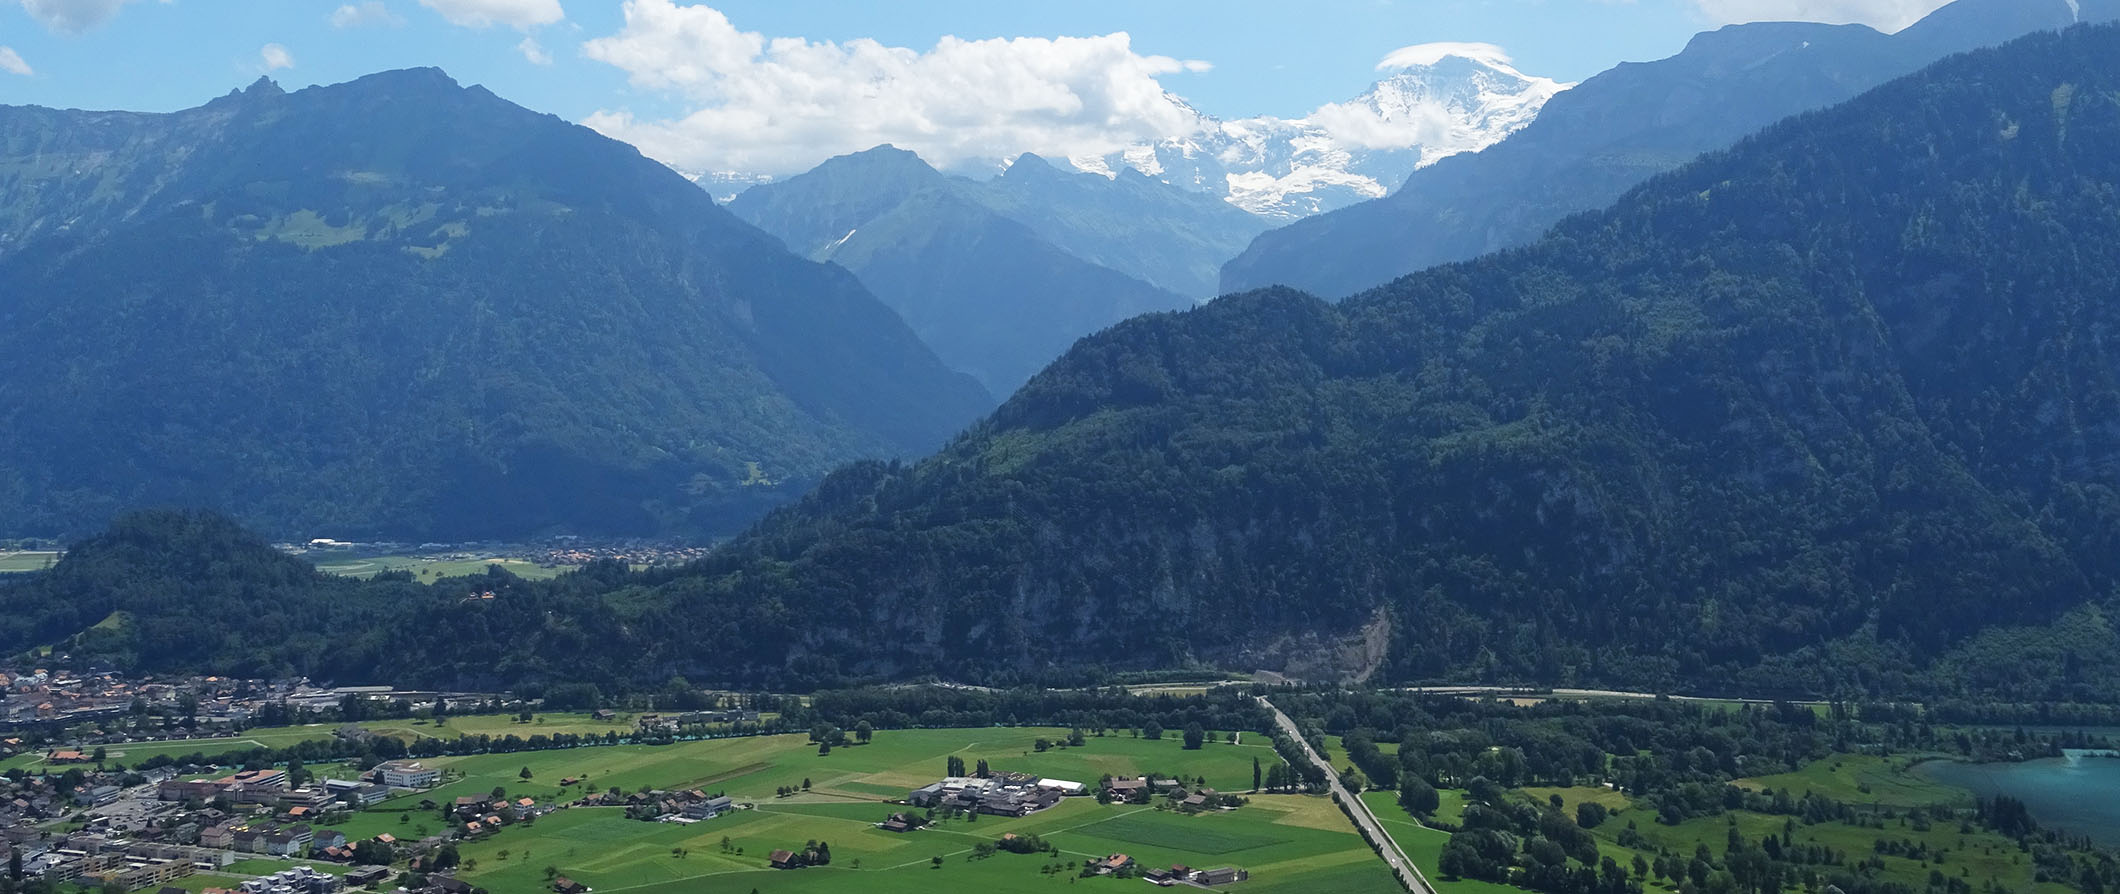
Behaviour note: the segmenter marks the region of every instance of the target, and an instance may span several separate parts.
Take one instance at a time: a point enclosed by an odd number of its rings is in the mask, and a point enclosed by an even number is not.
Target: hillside
[[[1100,669],[1218,666],[1318,677],[1598,684],[1729,692],[2107,700],[2120,679],[2120,638],[2112,624],[2120,544],[2120,358],[2105,333],[2120,325],[2120,155],[2120,26],[2047,34],[1950,60],[1829,111],[1799,117],[1643,186],[1608,211],[1573,218],[1535,246],[1407,278],[1339,304],[1275,289],[1133,320],[1083,341],[971,432],[925,462],[854,464],[708,559],[687,568],[631,575],[607,566],[540,585],[502,576],[437,584],[438,610],[368,619],[376,643],[448,644],[305,654],[268,639],[248,646],[247,664],[315,666],[335,677],[497,684],[562,678],[651,687],[677,673],[695,681],[800,686],[858,676],[938,675],[988,681],[1079,679]],[[80,596],[64,585],[109,562],[105,577],[157,579],[157,553],[197,553],[180,535],[144,555],[83,548],[16,589],[4,650],[28,648],[140,604]],[[73,643],[77,654],[126,655],[157,669],[231,666],[133,649],[138,622]],[[247,596],[287,585],[260,577],[193,600],[198,612],[263,604],[272,625],[312,603]]]
[[[1642,187],[1605,213],[1576,217],[1535,246],[1401,280],[1337,306],[1285,290],[1231,296],[1194,311],[1136,319],[1083,342],[942,455],[906,468],[869,463],[846,471],[688,575],[628,597],[665,612],[734,604],[774,605],[788,620],[758,627],[743,660],[801,668],[991,676],[1090,663],[1165,667],[1193,660],[1319,675],[1712,686],[1751,691],[1936,690],[2012,673],[1996,662],[2032,662],[2023,696],[2097,693],[2120,653],[2101,607],[2119,580],[2120,360],[2104,333],[2120,322],[2119,216],[2120,28],[2101,26],[1956,58],[1827,112],[1799,117]]]
[[[7,534],[92,531],[126,508],[167,504],[219,508],[272,535],[466,539],[556,531],[607,534],[730,532],[851,458],[913,455],[933,448],[991,404],[980,386],[948,370],[892,312],[846,273],[798,258],[631,148],[428,70],[393,72],[287,95],[267,81],[195,109],[163,115],[0,107],[0,324],[0,514]]]
[[[1096,201],[1123,205],[1140,200],[1114,192],[1119,186],[1094,175],[1071,175],[1097,181],[1097,185],[1046,184],[1026,172],[986,185],[942,175],[913,154],[886,146],[830,160],[804,175],[747,190],[730,205],[731,211],[778,237],[804,256],[844,266],[898,313],[947,364],[974,377],[996,394],[1010,393],[1079,338],[1139,313],[1187,307],[1193,300],[1086,259],[1055,242],[1046,231],[1092,249],[1123,243],[1122,234],[1146,228]],[[1165,258],[1173,277],[1201,264],[1207,254],[1172,237],[1137,240],[1131,261]],[[1142,213],[1139,219],[1170,222],[1175,231],[1190,232],[1169,215]],[[1187,197],[1166,185],[1146,184],[1169,194],[1165,201],[1182,203]],[[1214,213],[1245,216],[1231,207]],[[1179,220],[1204,218],[1179,212]]]
[[[1699,35],[1677,56],[1655,62],[1623,64],[1551,99],[1531,124],[1485,151],[1451,157],[1414,173],[1389,195],[1269,231],[1224,266],[1220,285],[1227,292],[1281,284],[1337,299],[1431,266],[1530,243],[1569,214],[1602,208],[1639,183],[1789,115],[1828,106],[1947,56],[2039,30],[2120,17],[2120,2],[2108,0],[1958,0],[1898,34],[1884,35],[1866,27],[1789,23],[1739,24]]]

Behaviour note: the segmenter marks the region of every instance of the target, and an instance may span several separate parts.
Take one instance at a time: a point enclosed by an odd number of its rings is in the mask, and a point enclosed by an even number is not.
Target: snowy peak
[[[1261,117],[1226,121],[1203,115],[1198,133],[1101,156],[1068,159],[1076,169],[1108,175],[1129,168],[1190,190],[1214,194],[1245,210],[1271,219],[1292,220],[1385,195],[1415,170],[1452,155],[1484,149],[1529,124],[1551,98],[1573,85],[1522,74],[1498,48],[1483,44],[1429,44],[1397,50],[1378,67],[1391,73],[1348,101],[1328,104],[1300,119]]]

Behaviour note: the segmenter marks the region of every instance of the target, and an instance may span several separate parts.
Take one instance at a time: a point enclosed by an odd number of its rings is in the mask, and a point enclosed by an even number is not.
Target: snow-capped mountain
[[[1395,72],[1348,102],[1329,104],[1300,119],[1258,117],[1226,121],[1199,114],[1201,128],[1193,134],[1105,155],[1069,158],[1077,169],[1111,175],[1124,166],[1188,189],[1215,194],[1252,213],[1281,221],[1305,217],[1386,195],[1415,170],[1454,154],[1482,150],[1529,124],[1552,97],[1574,85],[1518,72],[1499,48],[1478,44],[1432,44],[1402,49],[1379,66]]]

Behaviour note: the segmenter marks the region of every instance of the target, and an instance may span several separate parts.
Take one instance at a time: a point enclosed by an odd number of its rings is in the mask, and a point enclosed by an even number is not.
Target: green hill
[[[2120,154],[2120,29],[2100,26],[1955,58],[1829,111],[1798,117],[1636,190],[1607,212],[1574,217],[1537,245],[1403,279],[1337,306],[1285,290],[1238,295],[1186,313],[1138,318],[1080,344],[944,453],[916,465],[852,468],[658,594],[672,605],[772,600],[790,619],[778,632],[756,631],[754,661],[789,651],[799,666],[996,676],[1092,663],[1156,666],[1194,660],[1322,675],[1715,686],[1754,691],[1912,690],[1956,685],[1920,674],[1946,655],[1957,672],[2012,656],[1992,639],[2112,598],[2120,572],[2120,358],[2107,334],[2120,322]],[[2045,689],[2095,695],[2113,667],[2113,635],[2101,626],[2081,654],[2042,653]]]
[[[469,540],[555,530],[602,534],[729,533],[849,459],[922,454],[991,405],[980,386],[947,370],[904,324],[847,273],[797,258],[634,149],[427,70],[395,72],[286,95],[268,81],[183,113],[153,115],[0,107],[0,313],[0,529],[40,536],[94,530],[125,509],[155,505],[215,507],[274,534]]]
[[[1405,278],[1339,304],[1275,289],[1133,320],[1084,340],[977,427],[924,462],[853,464],[712,556],[685,569],[632,574],[609,566],[539,584],[497,576],[437,585],[432,606],[367,619],[348,648],[312,653],[252,640],[250,663],[478,684],[560,679],[652,687],[669,678],[794,687],[858,676],[939,676],[993,682],[1080,679],[1101,668],[1266,667],[1305,677],[1592,684],[1766,694],[1984,695],[2108,701],[2120,679],[2120,640],[2110,623],[2120,566],[2120,253],[2120,26],[2043,35],[1948,60],[1834,109],[1792,119],[1639,188],[1606,212],[1574,217],[1537,245]],[[160,558],[76,546],[55,571],[14,585],[6,648],[26,648],[124,610],[127,632],[153,629],[156,613],[76,585],[89,574],[153,580]],[[272,610],[273,579],[235,577],[225,598],[278,622],[299,609]],[[139,651],[140,662],[167,669],[227,663]]]

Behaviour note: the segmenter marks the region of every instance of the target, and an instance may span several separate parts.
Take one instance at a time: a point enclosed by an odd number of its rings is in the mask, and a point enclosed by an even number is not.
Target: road
[[[1308,759],[1325,770],[1331,792],[1351,813],[1355,822],[1365,830],[1372,841],[1378,843],[1379,854],[1414,894],[1436,894],[1435,890],[1395,840],[1383,827],[1364,802],[1343,787],[1329,762],[1323,760],[1304,738],[1295,723],[1263,696],[1256,701],[1272,713],[1279,728],[1302,749]]]

